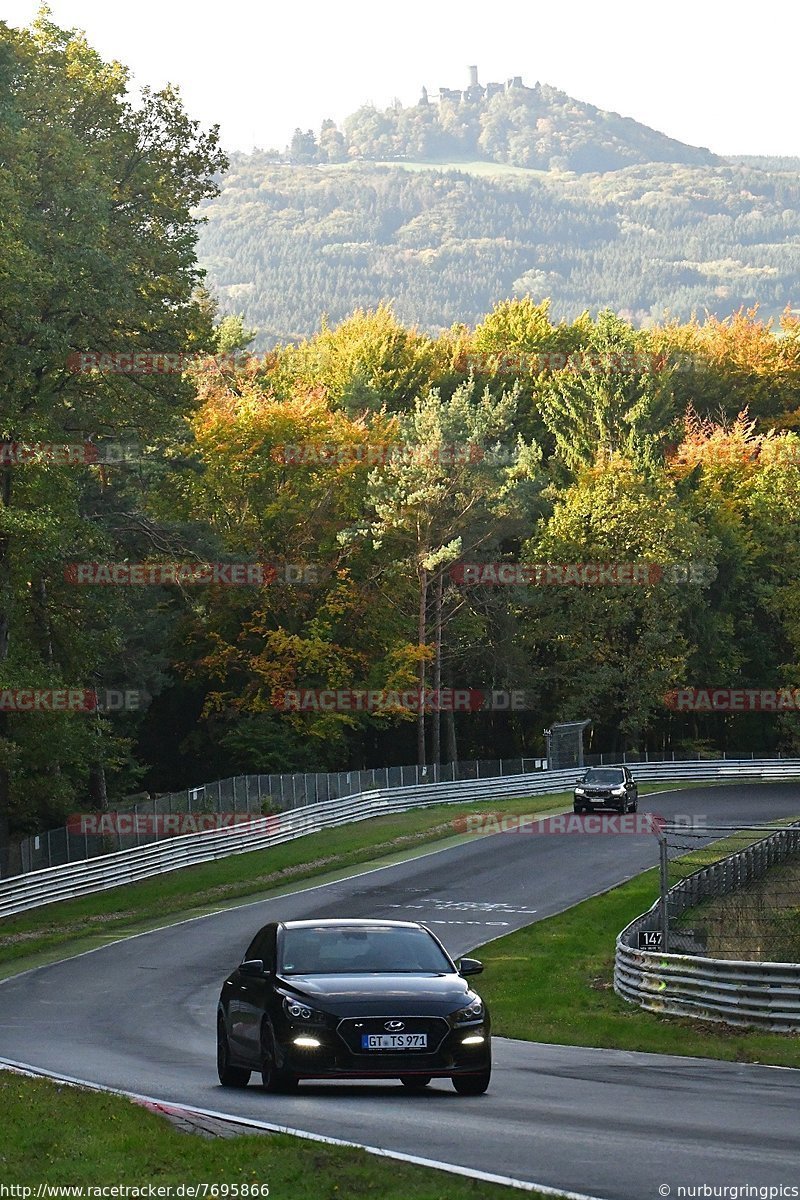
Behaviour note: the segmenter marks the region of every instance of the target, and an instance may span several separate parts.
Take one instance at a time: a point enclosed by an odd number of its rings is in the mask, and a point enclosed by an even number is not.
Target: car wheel
[[[487,1070],[482,1072],[470,1075],[456,1076],[452,1077],[452,1082],[456,1092],[460,1095],[480,1095],[486,1092],[489,1085],[491,1074],[491,1070]]]
[[[430,1084],[432,1076],[404,1076],[399,1078],[404,1087],[410,1091],[422,1091]]]
[[[275,1065],[271,1036],[266,1028],[262,1035],[261,1077],[263,1090],[274,1093],[284,1093],[296,1090],[299,1081],[296,1076],[278,1069]]]
[[[225,1030],[224,1021],[220,1016],[217,1025],[217,1068],[219,1080],[222,1086],[228,1087],[243,1088],[249,1083],[251,1072],[244,1068],[239,1068],[231,1065],[227,1035]]]
[[[631,811],[635,813],[638,812],[638,796],[635,796],[632,803],[632,807]]]

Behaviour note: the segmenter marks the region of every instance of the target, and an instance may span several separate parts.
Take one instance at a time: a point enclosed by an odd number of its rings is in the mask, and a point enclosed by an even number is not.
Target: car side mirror
[[[240,974],[250,977],[262,977],[268,973],[265,969],[264,961],[260,959],[254,960],[247,960],[241,963],[239,969]]]
[[[458,970],[460,975],[465,977],[482,973],[484,969],[482,962],[476,959],[464,957],[460,959],[458,963]]]

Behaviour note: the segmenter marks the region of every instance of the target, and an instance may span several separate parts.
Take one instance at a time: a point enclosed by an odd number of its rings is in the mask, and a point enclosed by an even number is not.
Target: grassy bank
[[[147,1185],[217,1185],[217,1197],[243,1195],[243,1188],[261,1185],[253,1195],[258,1199],[267,1194],[275,1200],[344,1200],[353,1197],[379,1197],[383,1200],[496,1200],[509,1194],[504,1186],[479,1182],[377,1156],[355,1149],[327,1145],[276,1134],[207,1139],[178,1131],[161,1117],[120,1097],[0,1072],[0,1173],[3,1184],[21,1187],[47,1183],[57,1185],[125,1185],[147,1189]]]
[[[772,867],[763,878],[730,894],[709,899],[684,912],[678,920],[678,927],[691,928],[703,934],[709,956],[724,958],[743,958],[753,961],[800,962],[800,861],[794,859]]]
[[[652,905],[658,894],[658,871],[654,869],[607,893],[581,903],[566,912],[496,940],[476,952],[487,967],[478,987],[491,1007],[494,1034],[551,1043],[654,1052],[800,1067],[800,1036],[738,1030],[714,1023],[650,1014],[620,999],[612,988],[615,939],[620,930]]]

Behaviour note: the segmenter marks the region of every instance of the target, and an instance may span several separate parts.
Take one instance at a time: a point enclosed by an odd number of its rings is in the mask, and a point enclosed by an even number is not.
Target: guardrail
[[[373,817],[437,805],[554,794],[571,788],[583,770],[575,768],[564,771],[551,771],[498,778],[378,790],[257,819],[240,826],[172,837],[152,844],[81,861],[35,871],[0,881],[0,918],[65,899],[69,899],[227,856],[267,848],[313,832]],[[756,778],[800,777],[800,760],[745,760],[738,762],[729,759],[706,762],[638,764],[635,774],[638,780],[679,779],[705,781]]]
[[[780,1033],[800,1030],[800,963],[763,962],[712,958],[693,954],[666,953],[638,949],[638,933],[662,929],[661,899],[646,913],[638,917],[619,934],[616,942],[614,988],[624,999],[654,1013],[686,1016],[743,1027],[759,1027]],[[800,823],[796,822],[684,878],[668,892],[667,914],[669,920],[706,897],[731,893],[761,877],[774,865],[800,853]]]
[[[278,812],[381,790],[538,773],[548,770],[547,759],[520,757],[512,759],[475,760],[328,773],[301,773],[278,775],[246,775],[223,779],[146,799],[132,797],[114,806],[116,814],[130,815],[130,820],[110,821],[110,814],[77,814],[64,826],[36,832],[12,844],[0,847],[0,880],[22,874],[124,850],[207,828],[202,817],[214,813],[225,814],[232,824],[240,818]],[[622,762],[638,770],[639,765],[672,761],[678,767],[691,759],[676,759],[675,751],[652,755],[622,754]],[[613,754],[586,754],[583,766],[607,765],[618,760]],[[551,769],[566,770],[572,763],[561,763]],[[177,823],[172,818],[177,814],[183,817]]]

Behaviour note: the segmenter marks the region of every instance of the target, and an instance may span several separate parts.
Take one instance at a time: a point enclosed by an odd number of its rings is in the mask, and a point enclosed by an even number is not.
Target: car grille
[[[415,1053],[430,1054],[436,1052],[449,1031],[449,1026],[446,1020],[440,1017],[406,1016],[394,1017],[390,1014],[382,1017],[367,1017],[345,1018],[338,1025],[337,1032],[351,1053],[362,1054],[361,1037],[365,1034],[381,1034],[390,1032],[415,1033],[427,1033],[427,1050],[403,1050],[403,1054]],[[404,1028],[400,1030],[386,1030],[387,1021],[402,1021]],[[370,1052],[371,1057],[380,1052]]]

